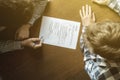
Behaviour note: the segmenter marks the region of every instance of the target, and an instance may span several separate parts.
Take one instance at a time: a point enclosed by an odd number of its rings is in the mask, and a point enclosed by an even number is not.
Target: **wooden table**
[[[77,49],[75,50],[53,46],[43,44],[43,45],[40,49],[34,50],[30,49],[26,49],[21,51],[8,52],[10,53],[2,54],[0,56],[0,80],[90,80],[87,74],[85,73],[84,68],[83,56],[80,50],[79,40],[78,39]],[[79,12],[79,10],[82,6],[86,4],[86,3],[91,5],[96,15],[97,21],[101,21],[108,18],[113,20],[114,21],[120,21],[120,19],[118,15],[107,7],[97,5],[93,3],[89,0],[51,0],[51,1],[48,5],[44,13],[45,16],[49,16],[59,18],[76,21],[80,21]],[[31,37],[38,37],[39,33],[41,19],[39,19],[31,30]]]

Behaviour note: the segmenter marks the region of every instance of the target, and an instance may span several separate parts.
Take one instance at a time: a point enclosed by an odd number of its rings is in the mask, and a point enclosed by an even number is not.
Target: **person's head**
[[[27,8],[29,4],[30,7],[32,3],[32,0],[0,0],[0,7],[8,7],[12,9],[18,9],[16,8],[20,7],[23,8],[21,7]]]
[[[16,23],[22,21],[25,19],[27,20],[30,19],[31,16],[33,12],[32,13],[33,9],[33,5],[32,0],[0,0],[0,15],[1,19],[0,20],[0,24],[1,22],[5,24],[6,24],[8,20],[8,24],[10,20],[8,19],[12,19],[16,21]],[[15,22],[12,23],[11,21],[11,24],[15,23]]]
[[[86,28],[86,31],[84,36],[85,40],[85,42],[87,46],[90,50],[90,51],[100,55],[101,56],[109,60],[118,61],[120,61],[120,23],[108,21],[104,21],[106,22],[96,23],[91,25]]]

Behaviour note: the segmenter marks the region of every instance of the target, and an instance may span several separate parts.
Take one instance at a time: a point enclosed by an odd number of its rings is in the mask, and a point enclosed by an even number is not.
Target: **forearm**
[[[22,49],[21,45],[21,41],[15,41],[9,40],[7,41],[0,41],[0,52],[4,53],[7,52],[16,50],[21,49]]]
[[[83,36],[85,32],[85,26],[82,27],[82,32],[80,38],[80,47],[83,53],[83,50],[85,46]]]
[[[43,13],[48,1],[49,0],[35,0],[34,3],[34,9],[32,17],[29,21],[28,23],[32,25],[33,25],[36,20],[40,17],[41,17],[42,13]]]
[[[107,6],[114,10],[116,12],[120,15],[120,0],[108,0],[109,2],[108,1]]]

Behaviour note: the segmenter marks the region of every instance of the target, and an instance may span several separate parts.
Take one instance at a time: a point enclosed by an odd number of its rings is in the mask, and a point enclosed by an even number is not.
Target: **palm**
[[[81,11],[80,9],[80,14],[82,22],[82,25],[85,26],[89,26],[90,24],[95,22],[95,16],[93,12],[91,11],[91,7],[87,5],[86,6],[86,10],[84,6],[83,6]]]

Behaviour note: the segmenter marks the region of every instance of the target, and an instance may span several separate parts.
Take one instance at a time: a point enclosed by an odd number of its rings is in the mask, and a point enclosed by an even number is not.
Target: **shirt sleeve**
[[[80,47],[83,53],[83,50],[85,46],[83,36],[85,32],[85,28],[87,27],[83,26],[82,28],[82,32],[80,38]]]
[[[104,73],[99,76],[98,80],[120,80],[120,67],[111,67],[107,69]]]
[[[32,17],[29,21],[28,23],[32,25],[33,25],[36,20],[40,17],[41,17],[42,14],[47,4],[48,0],[35,0],[33,1],[34,5],[33,4],[34,8],[34,9]]]
[[[21,41],[15,41],[10,40],[6,41],[0,41],[0,52],[3,53],[15,50],[22,49],[23,49],[21,46]]]
[[[108,7],[109,7],[119,14],[120,17],[120,0],[110,0],[108,4],[107,3]]]
[[[90,53],[89,49],[85,46],[83,35],[85,34],[86,28],[87,27],[83,27],[82,29],[82,33],[80,39],[80,46],[84,57],[85,69],[85,70],[91,79],[92,80],[119,80],[120,78],[120,63],[114,63],[116,62],[111,63],[109,62],[105,59],[99,55],[94,53]]]
[[[93,53],[90,53],[89,49],[85,46],[85,44],[83,36],[85,33],[86,28],[85,25],[82,29],[82,33],[80,39],[80,46],[84,57],[85,69],[91,79],[92,80],[98,80],[100,75],[103,73],[104,73],[105,70],[106,72],[107,66],[107,62],[105,62],[105,59],[98,55]]]

